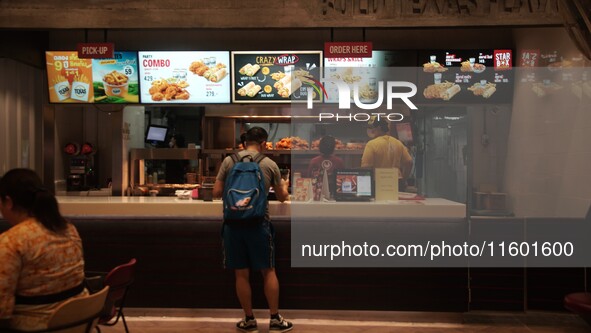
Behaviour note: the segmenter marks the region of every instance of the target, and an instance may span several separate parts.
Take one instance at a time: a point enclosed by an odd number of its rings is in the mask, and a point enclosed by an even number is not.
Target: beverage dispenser
[[[66,183],[68,192],[77,191],[86,191],[97,187],[96,167],[95,154],[96,152],[92,144],[86,143],[81,147],[75,143],[69,143],[65,146],[64,150],[67,156],[66,163]]]

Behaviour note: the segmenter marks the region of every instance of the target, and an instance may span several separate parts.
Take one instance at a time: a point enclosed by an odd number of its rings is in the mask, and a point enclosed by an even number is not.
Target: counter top
[[[327,218],[365,218],[369,217],[384,218],[466,218],[466,208],[464,204],[438,198],[429,198],[421,201],[405,200],[386,202],[290,202],[282,203],[275,201],[270,201],[270,216],[277,218],[281,217],[306,218],[316,217]],[[222,218],[222,204],[221,200],[206,202],[199,200],[182,200],[175,197],[83,197],[57,196],[62,214],[66,216],[146,216],[213,218]]]

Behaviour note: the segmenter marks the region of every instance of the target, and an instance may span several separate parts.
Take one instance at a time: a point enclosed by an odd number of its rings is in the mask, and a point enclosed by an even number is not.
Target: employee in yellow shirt
[[[397,139],[389,135],[388,121],[374,117],[368,123],[367,134],[371,139],[366,145],[362,156],[361,165],[362,168],[390,168],[395,167],[399,169],[399,190],[404,190],[404,180],[410,175],[413,163],[412,158],[403,143]]]

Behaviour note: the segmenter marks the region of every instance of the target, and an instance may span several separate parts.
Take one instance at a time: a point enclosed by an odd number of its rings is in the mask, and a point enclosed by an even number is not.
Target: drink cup
[[[435,84],[439,84],[441,83],[442,73],[434,73],[434,82]]]

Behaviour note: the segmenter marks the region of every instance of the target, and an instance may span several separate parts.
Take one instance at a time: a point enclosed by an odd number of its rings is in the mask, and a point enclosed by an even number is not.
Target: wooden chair
[[[136,259],[132,258],[128,263],[117,266],[107,273],[101,272],[87,272],[87,284],[91,290],[96,290],[106,285],[110,288],[107,297],[104,308],[99,320],[99,325],[113,326],[117,324],[120,318],[122,320],[127,333],[129,332],[123,311],[127,294],[130,287],[134,280]],[[98,325],[96,330],[100,332]]]
[[[51,317],[48,324],[48,328],[34,331],[23,331],[7,329],[0,329],[0,332],[25,332],[32,333],[48,332],[71,333],[90,333],[97,325],[107,297],[109,287],[107,286],[98,292],[87,296],[74,298],[66,301],[57,308]]]

